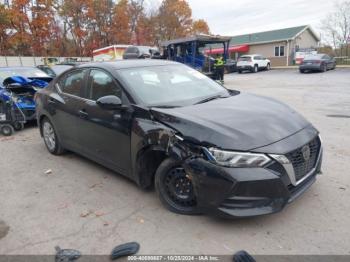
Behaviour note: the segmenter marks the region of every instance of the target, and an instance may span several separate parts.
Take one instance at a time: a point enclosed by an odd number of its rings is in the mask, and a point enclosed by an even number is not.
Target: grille
[[[309,146],[310,152],[309,158],[306,161],[303,155],[303,150],[304,146],[293,151],[287,154],[286,156],[292,163],[294,169],[295,175],[297,181],[304,177],[306,175],[315,167],[321,144],[319,137],[315,137],[311,142],[307,144]]]

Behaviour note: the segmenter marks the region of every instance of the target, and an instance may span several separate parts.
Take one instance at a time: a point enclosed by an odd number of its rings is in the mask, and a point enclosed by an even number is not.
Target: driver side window
[[[111,76],[103,71],[94,69],[92,69],[89,74],[89,81],[90,85],[88,91],[88,98],[95,101],[104,96],[113,95],[118,97],[121,98],[121,89],[115,82]]]

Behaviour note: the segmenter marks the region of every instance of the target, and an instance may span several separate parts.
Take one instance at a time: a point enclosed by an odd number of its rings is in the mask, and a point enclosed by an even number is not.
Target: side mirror
[[[104,109],[112,110],[115,109],[121,109],[122,107],[122,102],[120,98],[116,96],[110,95],[109,96],[105,96],[98,99],[96,102],[97,105]]]

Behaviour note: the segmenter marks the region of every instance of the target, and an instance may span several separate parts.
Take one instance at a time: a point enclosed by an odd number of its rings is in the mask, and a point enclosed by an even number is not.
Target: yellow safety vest
[[[223,58],[221,57],[220,57],[216,59],[215,62],[214,66],[217,67],[225,65],[224,64]]]

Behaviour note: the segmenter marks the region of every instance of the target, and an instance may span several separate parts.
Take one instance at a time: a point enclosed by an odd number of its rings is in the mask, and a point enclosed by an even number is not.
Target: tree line
[[[114,44],[157,45],[160,41],[187,36],[200,33],[209,34],[208,24],[202,19],[196,20],[192,19],[192,11],[187,1],[183,0],[163,0],[158,7],[148,8],[143,0],[19,0],[1,0],[0,5],[0,55],[45,56],[91,56],[92,50]]]
[[[335,2],[334,9],[328,14],[326,18],[321,21],[321,26],[322,32],[321,36],[322,40],[327,46],[322,47],[322,51],[331,54],[338,56],[350,56],[350,0],[344,0]]]

